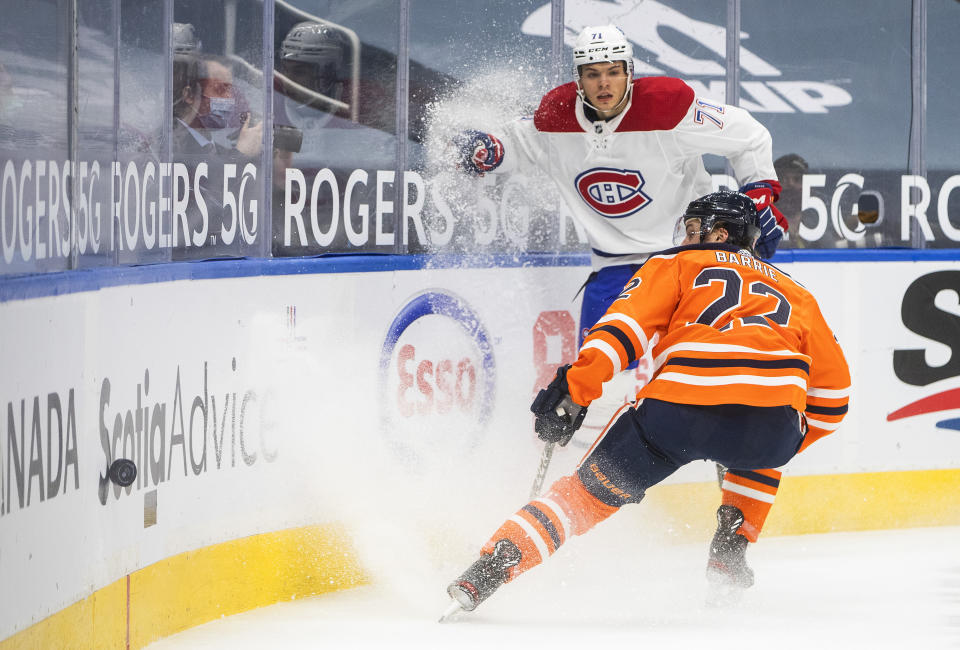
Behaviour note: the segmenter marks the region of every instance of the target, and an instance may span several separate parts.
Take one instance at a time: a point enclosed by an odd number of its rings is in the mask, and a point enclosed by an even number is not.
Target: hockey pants
[[[731,467],[751,468],[729,470],[726,479],[734,489],[728,491],[735,496],[747,496],[769,507],[769,503],[758,497],[779,481],[765,467],[782,465],[795,455],[803,439],[796,411],[788,407],[753,407],[737,405],[692,406],[647,399],[635,406],[624,406],[612,423],[599,437],[573,474],[557,480],[543,497],[533,499],[508,519],[494,534],[483,548],[482,553],[492,553],[497,540],[509,539],[521,550],[521,562],[510,569],[510,579],[545,560],[573,535],[581,535],[628,503],[639,503],[648,488],[660,482],[681,466],[695,460],[710,459]],[[731,503],[742,509],[751,507],[746,501]]]
[[[721,485],[722,504],[735,506],[743,512],[744,520],[739,532],[752,542],[756,542],[776,496],[782,472],[774,469],[762,469],[750,471],[729,468]],[[591,273],[584,285],[580,316],[579,342],[582,346],[584,337],[622,291],[623,287],[640,268],[638,264],[612,265]],[[644,376],[652,369],[646,368],[636,371],[633,363],[631,367],[618,375],[604,387],[603,395],[591,405],[581,430],[588,435],[595,435],[607,425],[610,414],[616,412],[624,403],[624,396],[642,386]]]

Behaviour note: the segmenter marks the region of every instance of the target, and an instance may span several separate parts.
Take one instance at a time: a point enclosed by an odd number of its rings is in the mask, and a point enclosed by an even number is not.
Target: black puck
[[[110,466],[108,472],[108,476],[113,482],[122,487],[126,487],[130,485],[135,481],[137,474],[137,469],[136,465],[132,460],[120,458],[114,461]]]

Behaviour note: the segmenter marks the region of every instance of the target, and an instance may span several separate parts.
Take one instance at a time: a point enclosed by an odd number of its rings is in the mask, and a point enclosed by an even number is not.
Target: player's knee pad
[[[575,473],[557,480],[550,488],[544,500],[557,504],[567,519],[570,534],[575,535],[583,534],[618,510],[618,506],[608,504],[601,500],[587,488],[579,475]]]
[[[645,495],[645,490],[627,477],[616,475],[595,460],[588,457],[577,470],[578,476],[588,492],[595,498],[608,506],[618,508],[629,503],[639,503]]]

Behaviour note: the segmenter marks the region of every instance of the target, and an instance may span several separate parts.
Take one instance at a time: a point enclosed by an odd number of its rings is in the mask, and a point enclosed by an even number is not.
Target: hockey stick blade
[[[535,498],[540,495],[543,484],[552,456],[556,443],[549,442],[544,445],[534,482],[531,489],[530,498]]]

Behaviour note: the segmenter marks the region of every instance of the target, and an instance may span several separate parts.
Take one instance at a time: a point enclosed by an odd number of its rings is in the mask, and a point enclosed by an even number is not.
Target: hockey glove
[[[503,162],[504,148],[500,140],[493,135],[474,130],[466,130],[454,137],[453,143],[458,153],[458,160],[457,167],[472,175],[481,176],[495,169]]]
[[[574,402],[569,394],[566,378],[566,374],[570,366],[566,365],[558,368],[556,376],[546,388],[541,390],[531,406],[531,411],[536,415],[535,430],[539,438],[546,442],[559,443],[561,447],[566,445],[581,425],[588,409]]]
[[[741,187],[739,191],[747,195],[754,201],[758,215],[758,220],[761,232],[755,246],[756,252],[761,258],[768,259],[774,255],[781,240],[788,227],[788,223],[785,217],[773,204],[779,197],[781,186],[777,181],[768,180],[750,183]]]

